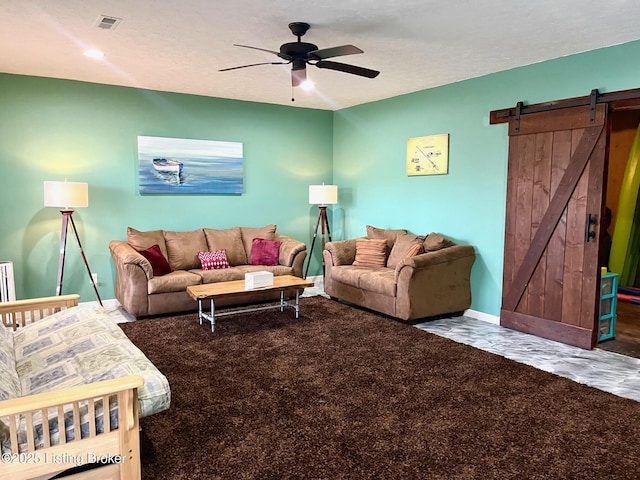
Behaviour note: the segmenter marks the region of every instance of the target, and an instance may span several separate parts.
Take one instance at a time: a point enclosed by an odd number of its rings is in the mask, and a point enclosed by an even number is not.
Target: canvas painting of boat
[[[239,142],[232,142],[161,137],[138,136],[139,190],[141,194],[228,194],[235,195],[242,194],[244,177],[243,164],[243,144]]]

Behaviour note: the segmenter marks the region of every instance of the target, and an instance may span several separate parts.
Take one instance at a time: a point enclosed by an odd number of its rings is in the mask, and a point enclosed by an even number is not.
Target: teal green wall
[[[42,206],[43,180],[87,181],[90,186],[90,206],[74,213],[92,270],[98,273],[102,298],[113,298],[113,268],[107,246],[110,239],[124,239],[127,225],[143,230],[157,228],[187,230],[201,227],[258,226],[274,222],[280,231],[310,243],[318,209],[307,204],[308,184],[332,181],[339,186],[339,204],[329,208],[334,240],[363,235],[367,224],[391,228],[406,228],[415,233],[439,232],[476,247],[477,260],[472,273],[473,309],[497,316],[500,309],[508,137],[506,125],[488,125],[489,111],[513,106],[518,101],[533,103],[589,94],[594,87],[603,92],[640,87],[640,65],[632,61],[640,55],[640,42],[633,42],[333,112],[13,75],[0,74],[0,166],[3,170],[0,197],[0,260],[14,261],[18,298],[54,294],[61,214]],[[137,192],[136,136],[141,135],[235,141],[245,144],[245,193],[240,196],[140,196]],[[405,171],[406,138],[439,133],[450,133],[450,174],[442,176],[406,177]],[[70,238],[64,291],[80,293],[85,301],[94,297],[75,244]],[[318,247],[310,273],[320,274]]]
[[[89,207],[76,210],[74,216],[91,269],[98,274],[100,295],[104,298],[113,298],[114,272],[108,248],[110,239],[125,239],[127,225],[142,230],[158,229],[189,230],[202,227],[223,228],[239,225],[254,226],[277,223],[278,231],[310,243],[316,212],[308,203],[309,183],[332,182],[332,112],[135,89],[70,81],[4,74],[0,74],[0,161],[2,184],[0,191],[0,260],[14,261],[17,297],[24,298],[55,294],[61,216],[57,209],[43,208],[43,180],[65,180],[89,182]],[[137,135],[243,142],[245,163],[244,194],[237,196],[213,195],[139,195],[137,183]],[[69,237],[63,292],[79,292],[85,302],[95,298],[74,237]],[[317,259],[309,274],[320,273]]]
[[[382,228],[408,228],[412,233],[424,234],[435,231],[476,247],[477,259],[472,272],[473,310],[499,316],[501,297],[508,138],[506,124],[489,125],[489,111],[513,106],[519,101],[533,103],[586,95],[595,87],[604,92],[640,87],[640,64],[634,60],[640,56],[640,41],[628,44],[572,56],[338,111],[334,118],[334,181],[340,188],[340,204],[333,208],[335,237],[346,238],[364,235],[367,223]],[[407,177],[405,171],[406,144],[407,138],[441,133],[450,133],[449,175]]]

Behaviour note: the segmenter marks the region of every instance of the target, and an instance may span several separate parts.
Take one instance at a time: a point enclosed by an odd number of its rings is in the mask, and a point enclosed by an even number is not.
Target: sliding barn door
[[[599,282],[598,251],[600,222],[603,194],[606,136],[606,105],[597,105],[594,111],[588,106],[533,113],[510,119],[503,290],[501,325],[518,330],[584,348],[592,348],[596,341],[596,319]]]

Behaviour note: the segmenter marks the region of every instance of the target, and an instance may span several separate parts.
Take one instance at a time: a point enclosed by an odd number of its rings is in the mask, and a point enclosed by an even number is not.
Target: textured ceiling
[[[261,102],[333,110],[403,94],[576,53],[640,39],[640,3],[636,0],[451,0],[388,0],[384,1],[332,0],[309,2],[298,0],[216,0],[0,0],[0,72],[50,77]],[[334,60],[382,71],[375,80],[312,67],[306,70],[317,87],[312,93],[295,88],[295,103],[291,103],[290,65],[268,65],[222,72],[218,69],[253,63],[279,61],[276,55],[233,46],[234,42],[277,51],[282,43],[296,41],[286,25],[296,20],[312,24],[303,40],[324,48],[353,43],[366,53],[338,58]],[[99,29],[95,25],[100,14],[124,19],[113,31]],[[81,53],[88,47],[101,48],[107,55],[102,61],[91,60]]]

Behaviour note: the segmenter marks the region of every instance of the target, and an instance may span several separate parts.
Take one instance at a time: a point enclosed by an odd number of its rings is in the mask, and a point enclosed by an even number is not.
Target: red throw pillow
[[[172,272],[171,268],[167,260],[162,253],[160,248],[158,244],[154,244],[154,245],[148,248],[143,250],[139,250],[139,253],[145,257],[150,263],[152,267],[154,276],[161,276]]]
[[[278,265],[279,257],[279,250],[282,242],[278,241],[268,240],[261,238],[253,238],[250,256],[250,264],[254,265],[273,266]]]
[[[199,251],[198,256],[201,262],[202,270],[223,269],[230,268],[229,262],[228,262],[225,249],[221,249],[212,251],[209,252]]]

